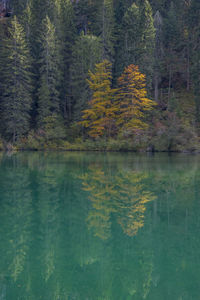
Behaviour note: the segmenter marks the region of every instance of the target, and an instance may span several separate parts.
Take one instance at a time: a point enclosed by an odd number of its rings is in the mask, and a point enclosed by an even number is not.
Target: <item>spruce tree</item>
[[[57,38],[55,32],[55,27],[51,22],[48,16],[43,21],[44,30],[41,34],[40,40],[42,49],[41,53],[40,64],[40,85],[38,91],[38,110],[37,123],[38,127],[43,127],[44,123],[45,123],[45,119],[53,114],[60,115],[59,94],[60,74],[59,70],[60,60],[59,49],[59,45],[57,42]]]
[[[113,0],[105,0],[103,1],[102,14],[102,24],[101,35],[103,47],[103,58],[108,60],[113,61],[114,53],[114,44],[115,38],[114,34],[115,28],[114,11],[113,4]]]
[[[118,34],[118,40],[119,38],[118,44],[115,64],[115,68],[116,76],[119,77],[123,70],[125,66],[128,66],[131,62],[136,64],[136,60],[137,61],[139,56],[138,51],[141,49],[138,49],[138,41],[140,38],[140,18],[139,7],[134,3],[127,11],[124,16],[122,22],[122,24],[120,30]]]
[[[82,110],[86,108],[87,102],[91,95],[87,81],[88,77],[88,72],[89,70],[93,71],[96,63],[100,62],[102,58],[102,50],[101,39],[95,36],[91,35],[86,35],[82,34],[77,40],[73,48],[72,59],[72,64],[70,69],[71,77],[71,82],[72,100],[71,107],[68,108],[69,118],[75,120],[80,120]],[[69,101],[67,105],[70,105]],[[73,115],[70,114],[73,112]]]
[[[153,20],[151,7],[148,0],[144,0],[137,4],[133,3],[131,7],[127,10],[123,18],[122,23],[121,29],[119,33],[119,37],[115,67],[115,71],[117,76],[123,71],[124,67],[129,65],[134,64],[139,66],[141,71],[147,76],[147,81],[148,87],[151,87],[151,83],[153,75],[154,54],[155,34],[155,29],[153,24]]]
[[[157,11],[154,17],[154,24],[156,32],[155,37],[155,48],[154,55],[155,59],[154,70],[154,97],[156,102],[160,101],[159,100],[159,85],[161,81],[161,68],[163,61],[164,54],[163,39],[163,19],[159,11]]]
[[[191,37],[190,44],[190,50],[192,59],[192,67],[191,65],[192,73],[192,80],[195,98],[196,108],[196,119],[199,123],[200,119],[200,101],[199,97],[200,93],[200,20],[199,16],[200,12],[200,2],[197,0],[192,0],[190,5],[189,12],[188,22],[189,28],[189,32]]]
[[[119,26],[121,23],[125,13],[129,7],[133,4],[134,0],[125,0],[127,1],[121,0],[113,0],[114,4],[114,9],[116,22]]]
[[[14,142],[27,133],[30,127],[30,113],[32,101],[31,95],[32,87],[32,80],[30,71],[31,67],[31,60],[25,37],[25,33],[22,26],[18,21],[16,17],[14,17],[9,28],[9,37],[5,42],[3,52],[4,54],[1,58],[1,65],[4,69],[3,74],[3,83],[4,81],[3,89],[1,110],[1,114],[3,125],[3,129],[2,133],[6,140]]]
[[[26,34],[26,39],[29,47],[32,60],[33,85],[33,91],[32,95],[33,101],[31,115],[31,122],[34,129],[36,125],[37,108],[38,102],[38,91],[40,83],[40,61],[42,48],[42,44],[39,37],[41,33],[44,29],[44,26],[42,21],[46,15],[46,0],[26,0],[27,4],[25,9],[18,13]]]
[[[92,0],[94,1],[86,0],[83,0],[79,1],[72,1],[73,4],[76,17],[76,24],[79,34],[83,31],[85,35],[90,34],[97,34],[98,30],[99,30],[98,25],[98,16],[99,18],[98,11],[99,5],[101,5],[102,0]]]
[[[180,46],[180,38],[181,36],[179,28],[178,16],[176,12],[175,6],[173,2],[171,2],[170,8],[169,8],[167,16],[165,19],[164,27],[165,55],[165,76],[168,75],[168,97],[170,100],[172,84],[173,80],[173,76],[176,71],[180,54],[178,50]]]
[[[153,74],[154,60],[155,38],[155,31],[154,22],[151,5],[150,4],[148,0],[142,0],[140,6],[140,17],[141,39],[141,52],[140,57],[138,63],[140,69],[146,76],[147,87],[150,89],[152,84]]]
[[[70,69],[72,59],[72,50],[75,40],[76,34],[75,21],[75,17],[73,8],[72,4],[70,0],[56,0],[56,9],[57,13],[55,22],[57,26],[56,31],[58,36],[60,47],[60,54],[61,62],[60,66],[61,76],[61,87],[60,89],[61,107],[63,115],[66,120],[68,119],[68,114],[70,107],[71,99],[70,86],[71,82]]]

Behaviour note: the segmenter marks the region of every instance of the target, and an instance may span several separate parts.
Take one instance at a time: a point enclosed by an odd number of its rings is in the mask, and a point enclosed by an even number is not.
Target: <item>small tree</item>
[[[145,75],[140,72],[138,67],[132,64],[125,68],[123,74],[119,77],[118,82],[119,87],[118,94],[118,110],[119,112],[117,118],[117,123],[121,128],[122,131],[130,134],[134,133],[139,130],[147,128],[147,125],[144,120],[144,112],[152,110],[154,105],[156,105],[156,103],[148,98],[147,95]]]
[[[89,102],[88,109],[84,110],[82,115],[83,120],[81,123],[84,127],[89,129],[88,133],[91,137],[95,138],[103,136],[107,137],[111,135],[111,130],[114,123],[116,107],[113,105],[113,101],[116,90],[111,88],[112,76],[112,71],[111,73],[112,65],[108,60],[104,60],[102,63],[96,64],[95,72],[93,73],[89,70],[89,75],[90,79],[88,80],[89,86],[93,93],[92,99]]]

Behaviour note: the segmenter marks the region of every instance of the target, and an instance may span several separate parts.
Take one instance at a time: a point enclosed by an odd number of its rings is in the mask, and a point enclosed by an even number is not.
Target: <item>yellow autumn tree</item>
[[[138,66],[132,64],[126,67],[122,75],[119,77],[118,82],[119,89],[118,92],[118,110],[117,125],[121,127],[122,132],[126,132],[126,134],[131,134],[137,132],[138,130],[145,129],[148,127],[144,120],[145,111],[149,111],[153,109],[153,106],[157,104],[147,97],[146,82],[145,75],[140,72]]]
[[[93,73],[89,70],[89,78],[88,83],[90,88],[93,93],[92,99],[88,102],[88,109],[84,110],[82,118],[84,120],[80,122],[84,127],[88,129],[89,136],[95,138],[103,136],[107,137],[111,135],[111,131],[115,121],[115,113],[117,108],[113,105],[113,101],[115,97],[116,90],[111,88],[112,78],[112,65],[108,60],[104,60],[102,63],[96,64],[95,68],[95,72]]]

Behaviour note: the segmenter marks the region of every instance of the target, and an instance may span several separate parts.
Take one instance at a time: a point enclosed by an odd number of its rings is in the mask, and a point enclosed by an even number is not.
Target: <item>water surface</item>
[[[7,300],[55,300],[145,300],[198,300],[200,295],[200,156],[179,154],[175,155],[159,154],[153,155],[127,153],[123,154],[77,153],[19,153],[11,155],[0,154],[0,300]]]

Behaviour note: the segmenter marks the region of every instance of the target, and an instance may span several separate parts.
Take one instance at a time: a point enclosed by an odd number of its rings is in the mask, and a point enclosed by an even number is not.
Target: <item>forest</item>
[[[89,150],[112,151],[157,151],[200,152],[200,0],[22,0],[0,0],[0,150]]]

